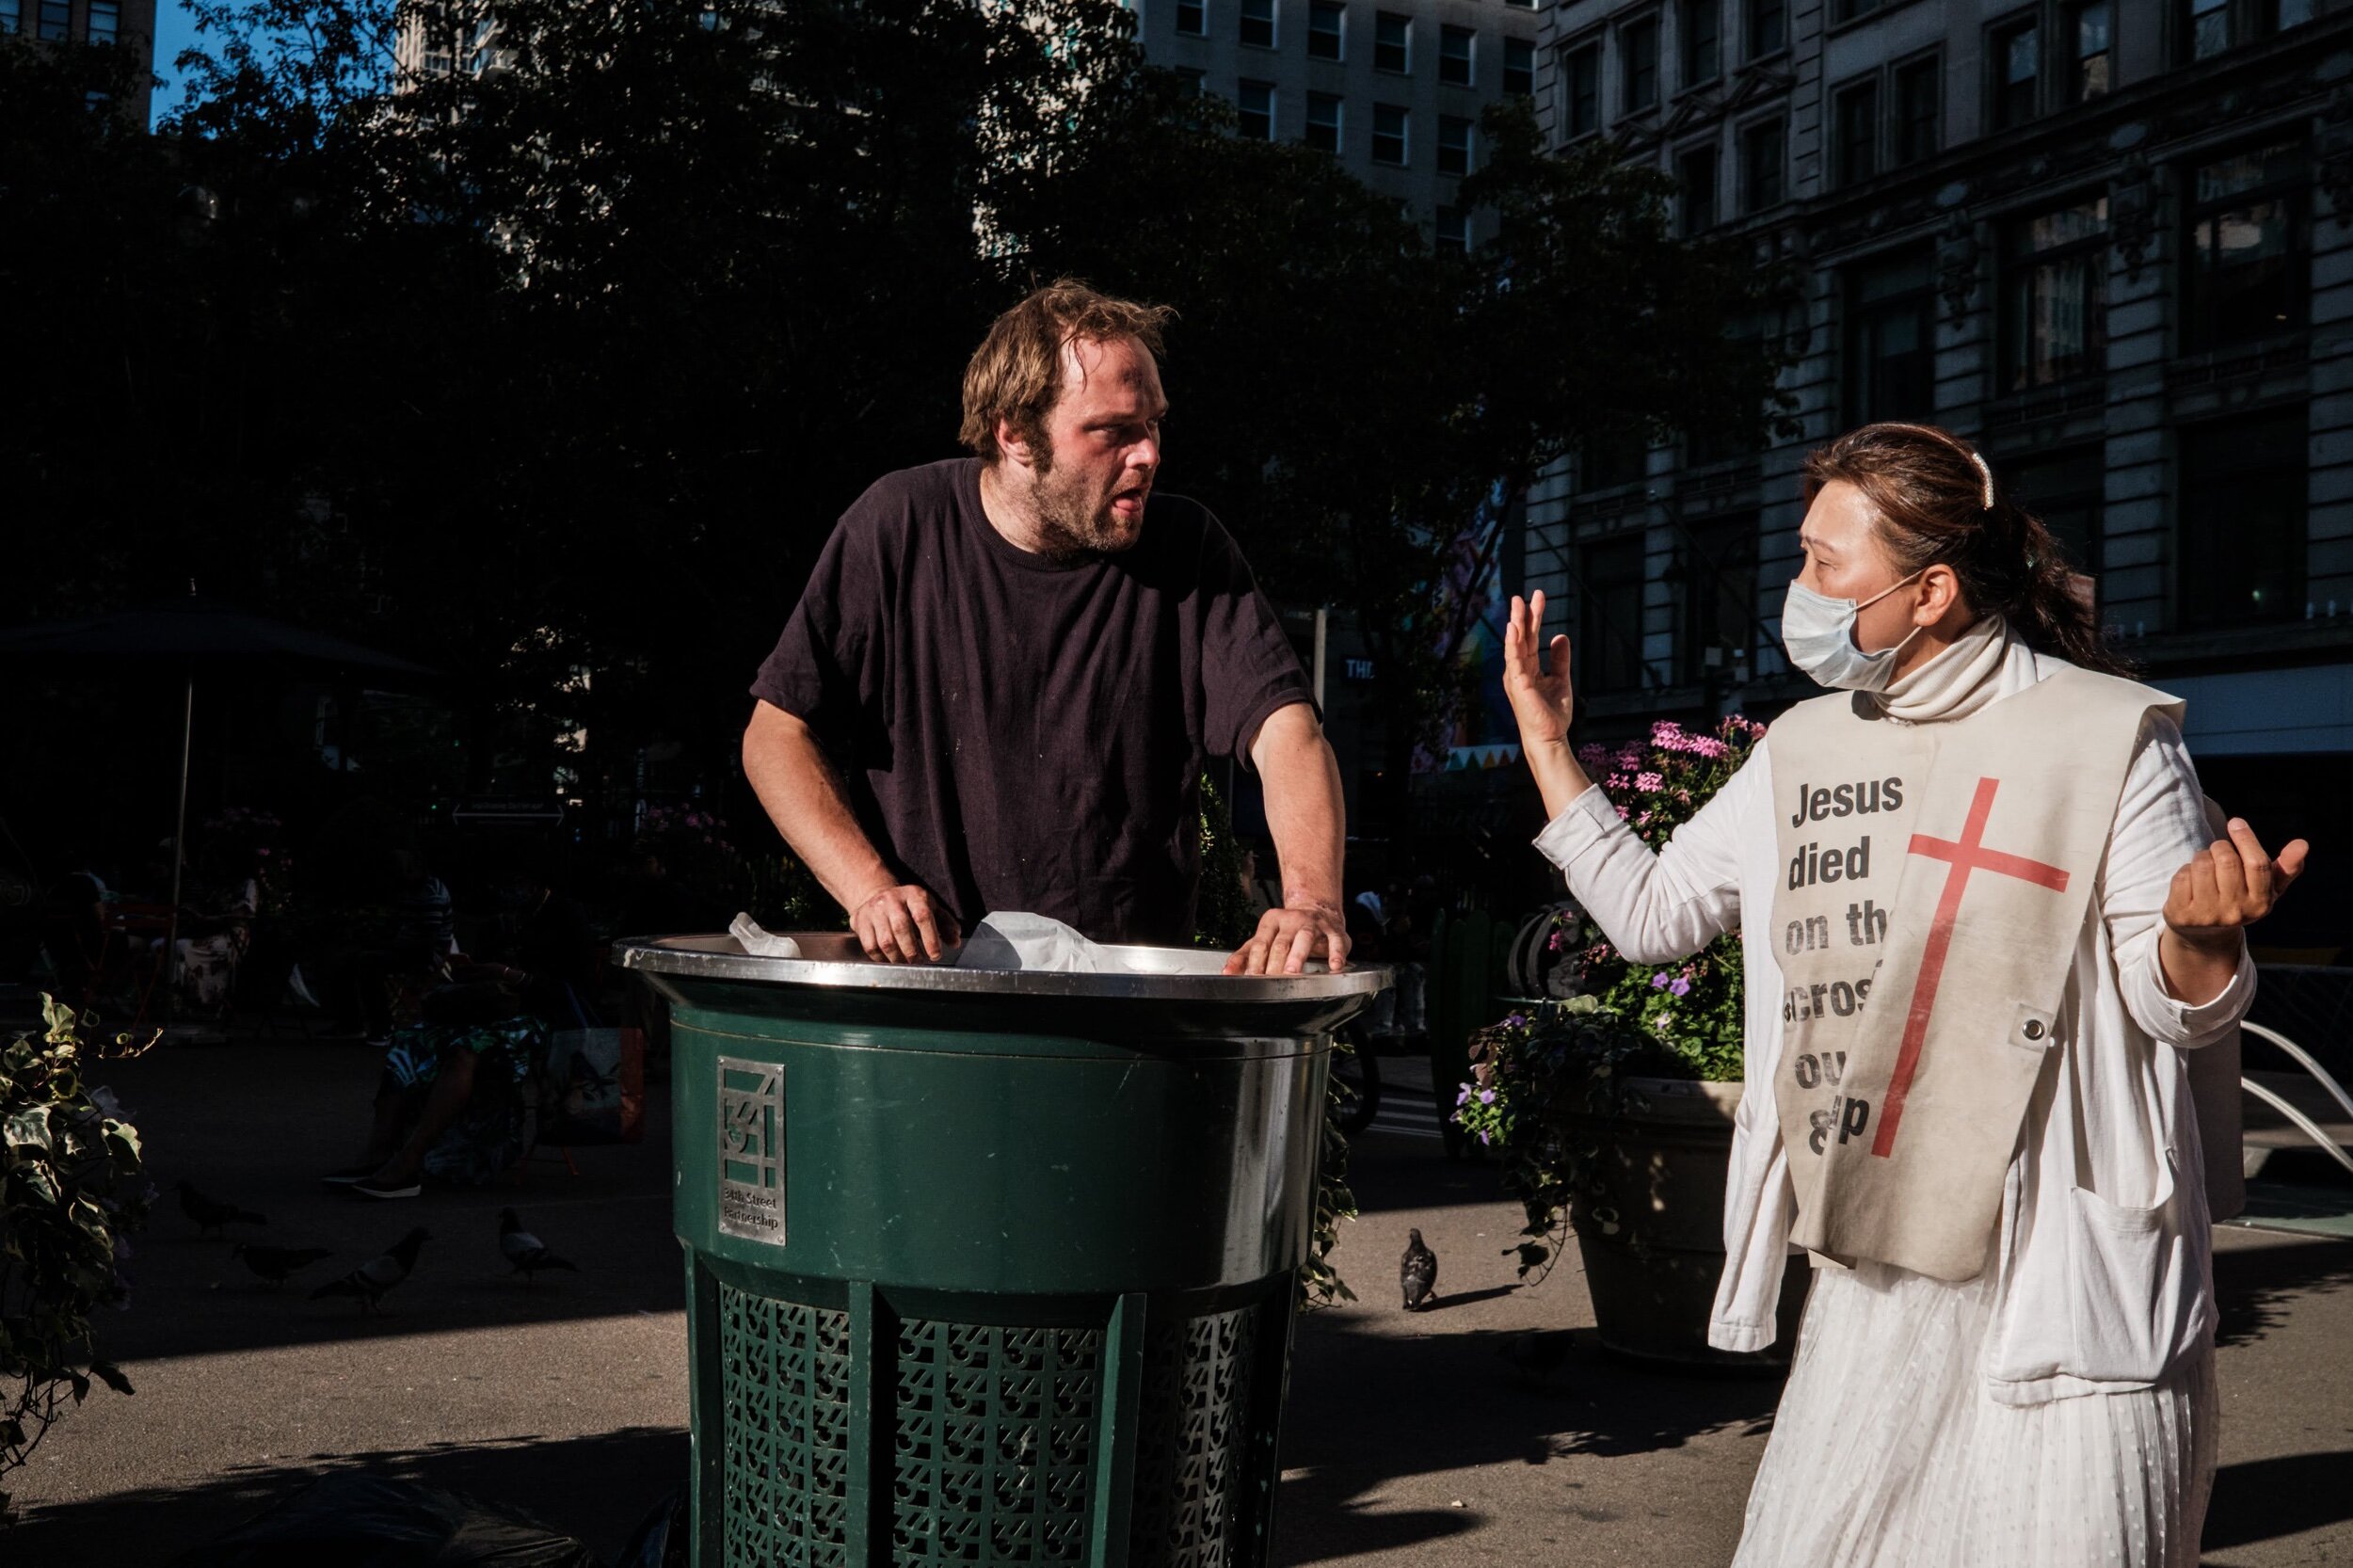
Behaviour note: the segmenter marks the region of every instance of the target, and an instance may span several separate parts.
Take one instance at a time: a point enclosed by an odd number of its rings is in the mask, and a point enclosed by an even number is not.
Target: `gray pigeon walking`
[[[524,1273],[527,1287],[536,1281],[536,1272],[543,1269],[579,1272],[575,1264],[554,1254],[534,1234],[521,1228],[516,1210],[509,1207],[501,1213],[500,1248],[502,1255],[512,1266],[514,1271]]]
[[[1438,1268],[1437,1256],[1425,1244],[1418,1228],[1409,1229],[1409,1243],[1401,1259],[1401,1281],[1404,1310],[1418,1310],[1433,1298]]]
[[[216,1199],[202,1192],[185,1178],[174,1183],[183,1212],[199,1226],[200,1235],[210,1235],[232,1224],[248,1224],[264,1227],[267,1224],[264,1217],[257,1213],[241,1209],[232,1203]]]
[[[413,1269],[421,1247],[430,1235],[424,1227],[412,1228],[388,1251],[336,1280],[330,1281],[311,1293],[311,1300],[350,1296],[358,1300],[362,1315],[376,1309],[384,1294],[406,1279]]]

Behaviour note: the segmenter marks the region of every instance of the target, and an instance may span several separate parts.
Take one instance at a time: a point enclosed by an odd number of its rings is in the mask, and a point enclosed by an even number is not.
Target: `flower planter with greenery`
[[[97,1354],[90,1315],[101,1305],[120,1304],[128,1294],[120,1262],[129,1255],[125,1237],[144,1221],[149,1196],[137,1130],[85,1088],[82,1076],[94,1058],[143,1049],[127,1035],[116,1037],[112,1053],[84,1045],[81,1020],[67,1007],[44,997],[46,1030],[0,1046],[0,1480],[24,1464],[69,1400],[79,1404],[98,1382],[129,1395],[129,1381]],[[8,1497],[0,1490],[0,1525],[8,1520]]]
[[[1722,1218],[1733,1128],[1742,1091],[1743,995],[1739,935],[1731,933],[1684,962],[1664,967],[1630,964],[1589,920],[1563,918],[1551,945],[1563,963],[1576,966],[1579,997],[1530,1004],[1473,1037],[1471,1080],[1462,1086],[1454,1119],[1501,1157],[1506,1186],[1522,1199],[1528,1221],[1517,1249],[1523,1277],[1547,1272],[1574,1229],[1604,1345],[1628,1355],[1689,1365],[1767,1366],[1786,1363],[1808,1275],[1791,1269],[1781,1303],[1782,1331],[1772,1351],[1749,1355],[1717,1352],[1706,1345],[1706,1320],[1723,1262]],[[1733,775],[1764,730],[1736,716],[1705,735],[1662,722],[1645,744],[1585,748],[1580,757],[1629,824],[1655,850]]]

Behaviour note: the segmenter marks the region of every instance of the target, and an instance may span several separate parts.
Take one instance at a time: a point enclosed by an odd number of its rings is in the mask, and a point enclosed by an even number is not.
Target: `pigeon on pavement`
[[[1438,1268],[1437,1256],[1426,1246],[1418,1228],[1409,1230],[1409,1243],[1401,1259],[1401,1280],[1404,1310],[1417,1310],[1433,1298]]]
[[[527,1287],[535,1281],[536,1272],[542,1270],[579,1272],[575,1264],[554,1254],[534,1234],[521,1228],[516,1209],[509,1208],[501,1211],[500,1251],[515,1271],[525,1274]]]
[[[175,1185],[182,1209],[200,1228],[200,1236],[220,1231],[227,1224],[239,1223],[265,1226],[267,1223],[264,1216],[239,1208],[235,1205],[210,1197],[200,1191],[189,1181],[181,1178]]]
[[[242,1259],[248,1269],[258,1277],[272,1284],[281,1284],[291,1275],[329,1256],[329,1250],[323,1248],[283,1248],[240,1242],[232,1247],[230,1256]]]
[[[311,1293],[312,1300],[349,1296],[357,1299],[363,1314],[376,1309],[384,1294],[403,1281],[414,1268],[419,1251],[430,1235],[424,1227],[412,1228],[388,1251],[338,1279],[329,1282]]]

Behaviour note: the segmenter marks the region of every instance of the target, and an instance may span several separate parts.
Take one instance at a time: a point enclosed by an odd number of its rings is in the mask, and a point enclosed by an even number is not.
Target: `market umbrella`
[[[185,687],[177,811],[172,838],[171,913],[166,939],[166,997],[172,997],[177,967],[177,920],[182,896],[183,855],[192,748],[194,700],[198,675],[302,672],[362,676],[383,684],[424,684],[440,678],[430,666],[200,596],[192,581],[186,596],[101,616],[0,628],[0,663],[22,664],[166,666],[181,670]]]

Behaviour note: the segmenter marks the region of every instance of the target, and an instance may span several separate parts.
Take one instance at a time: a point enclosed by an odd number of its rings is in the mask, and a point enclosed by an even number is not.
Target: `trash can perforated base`
[[[705,1278],[715,1298],[719,1378],[718,1478],[726,1495],[718,1561],[728,1568],[863,1568],[860,1559],[911,1568],[968,1564],[1128,1563],[1133,1568],[1226,1568],[1263,1560],[1274,1471],[1274,1426],[1290,1307],[1288,1296],[1213,1312],[1143,1311],[1142,1341],[1128,1356],[1115,1304],[1100,1327],[980,1325],[873,1313],[874,1366],[860,1368],[852,1312],[772,1298]],[[854,1400],[860,1384],[878,1392],[871,1445],[889,1444],[887,1461],[871,1468],[887,1499],[857,1487]]]

